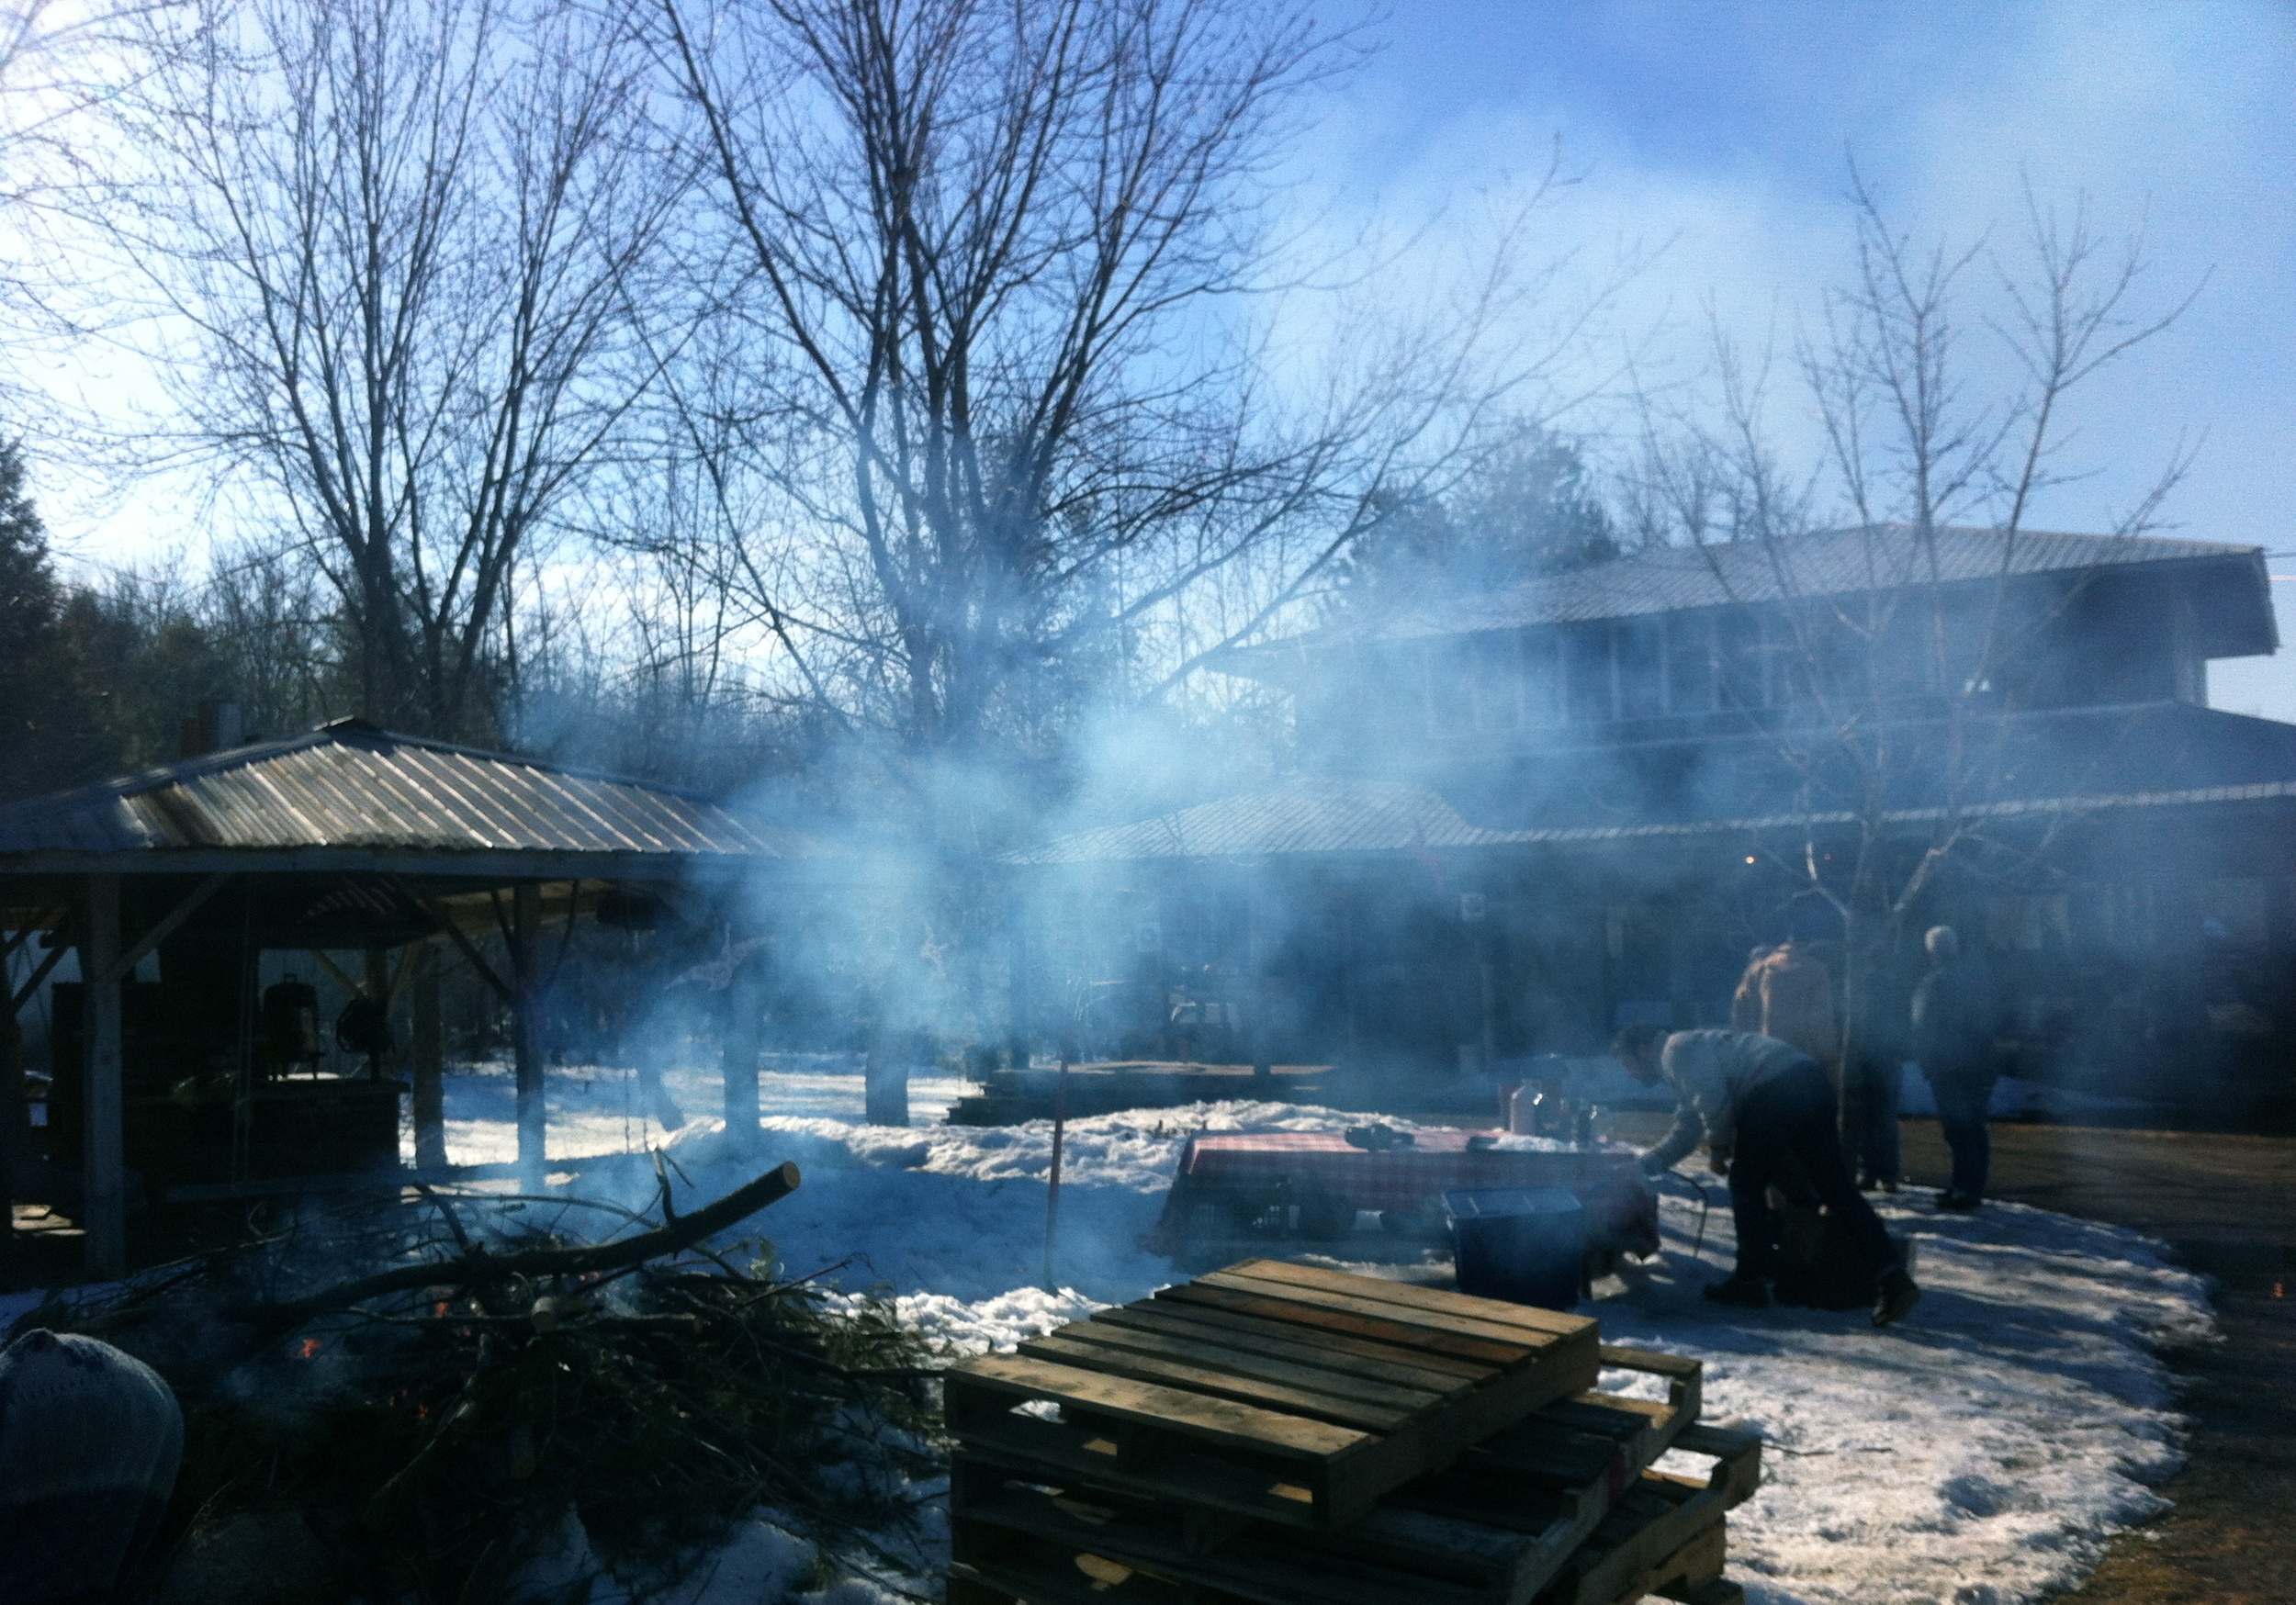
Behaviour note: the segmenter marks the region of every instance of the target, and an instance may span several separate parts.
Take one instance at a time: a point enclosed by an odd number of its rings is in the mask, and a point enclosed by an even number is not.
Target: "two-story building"
[[[1624,1021],[1717,1022],[1753,943],[1842,935],[1836,900],[1904,903],[1901,935],[1946,920],[1987,952],[2015,999],[2027,1068],[2124,1087],[2192,1063],[2268,1065],[2296,1022],[2296,726],[2209,709],[2206,663],[2276,650],[2268,582],[2259,547],[2159,538],[1876,527],[1778,542],[1657,550],[1490,592],[1401,598],[1294,638],[1232,651],[1218,666],[1287,691],[1297,721],[1298,776],[1287,784],[1050,843],[1025,857],[1040,888],[1035,997],[1068,991],[1107,1051],[1168,1052],[1174,1013],[1247,1020],[1253,1058],[1316,1058],[1424,1076],[1527,1052],[1593,1052]]]

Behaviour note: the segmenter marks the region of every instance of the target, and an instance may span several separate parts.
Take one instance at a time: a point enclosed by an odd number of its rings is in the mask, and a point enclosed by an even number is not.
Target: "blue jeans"
[[[1896,1250],[1877,1215],[1858,1190],[1845,1159],[1839,1136],[1837,1101],[1831,1084],[1817,1061],[1806,1058],[1801,1064],[1752,1090],[1740,1106],[1729,1185],[1738,1238],[1738,1275],[1747,1278],[1774,1279],[1779,1265],[1779,1222],[1767,1195],[1781,1161],[1789,1153],[1799,1161],[1822,1205],[1850,1228],[1863,1256],[1876,1271],[1896,1263]]]
[[[1930,1072],[1930,1079],[1942,1134],[1952,1154],[1950,1192],[1974,1200],[1983,1196],[1989,1172],[1989,1105],[1997,1076],[1984,1072]]]

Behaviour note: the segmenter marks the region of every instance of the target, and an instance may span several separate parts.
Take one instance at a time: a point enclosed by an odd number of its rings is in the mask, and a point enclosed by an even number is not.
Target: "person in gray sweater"
[[[1878,1274],[1873,1322],[1885,1326],[1910,1311],[1920,1292],[1903,1267],[1885,1228],[1856,1185],[1839,1142],[1835,1091],[1818,1061],[1792,1045],[1755,1033],[1713,1029],[1667,1033],[1653,1026],[1636,1024],[1617,1033],[1613,1051],[1628,1074],[1645,1084],[1670,1083],[1677,1095],[1677,1117],[1667,1137],[1640,1158],[1643,1170],[1653,1176],[1671,1169],[1705,1139],[1715,1172],[1728,1175],[1739,1246],[1735,1274],[1703,1290],[1712,1301],[1754,1308],[1769,1306],[1779,1261],[1778,1221],[1769,1201],[1769,1188],[1786,1155],[1799,1161],[1824,1206],[1849,1227],[1860,1251]]]

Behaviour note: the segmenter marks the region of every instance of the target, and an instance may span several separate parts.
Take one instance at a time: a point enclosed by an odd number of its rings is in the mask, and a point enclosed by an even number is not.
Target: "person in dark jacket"
[[[1798,1160],[1824,1207],[1847,1225],[1879,1283],[1872,1320],[1879,1327],[1901,1318],[1919,1300],[1919,1290],[1904,1268],[1881,1220],[1856,1187],[1840,1144],[1834,1090],[1818,1061],[1788,1043],[1752,1033],[1709,1029],[1668,1034],[1652,1026],[1636,1024],[1617,1033],[1612,1050],[1628,1074],[1647,1085],[1664,1080],[1675,1090],[1679,1111],[1669,1136],[1640,1159],[1645,1173],[1654,1175],[1671,1168],[1705,1138],[1714,1171],[1728,1174],[1739,1242],[1735,1274],[1703,1290],[1714,1302],[1766,1308],[1780,1263],[1779,1222],[1768,1198],[1771,1185],[1787,1157]]]
[[[1971,961],[1962,959],[1957,935],[1951,926],[1930,928],[1923,941],[1931,966],[1914,992],[1910,1009],[1914,1054],[1931,1087],[1942,1133],[1952,1155],[1951,1181],[1936,1201],[1941,1209],[1973,1210],[1981,1205],[1989,1170],[1989,1104],[1998,1074],[1998,1005],[1988,981]]]

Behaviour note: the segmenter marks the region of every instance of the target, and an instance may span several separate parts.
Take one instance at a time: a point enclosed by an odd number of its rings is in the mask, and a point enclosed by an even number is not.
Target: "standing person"
[[[1750,1033],[1707,1029],[1670,1034],[1649,1025],[1633,1025],[1617,1033],[1612,1050],[1626,1072],[1643,1084],[1671,1083],[1678,1099],[1677,1117],[1666,1139],[1640,1158],[1643,1170],[1654,1175],[1672,1167],[1705,1136],[1716,1173],[1728,1174],[1738,1241],[1738,1264],[1733,1275],[1703,1290],[1716,1303],[1767,1308],[1780,1261],[1777,1218],[1767,1195],[1784,1160],[1798,1160],[1824,1207],[1848,1226],[1878,1285],[1872,1319],[1876,1326],[1890,1324],[1912,1309],[1920,1296],[1875,1212],[1857,1190],[1840,1147],[1834,1090],[1817,1059],[1784,1041]]]
[[[1831,973],[1807,944],[1792,939],[1771,949],[1756,948],[1732,1005],[1733,1026],[1739,1030],[1766,1036],[1789,1044],[1818,1061],[1829,1075],[1837,1078],[1840,1047]]]
[[[1762,1021],[1761,974],[1766,962],[1778,949],[1773,944],[1758,944],[1750,950],[1746,967],[1732,1001],[1731,1022],[1733,1029],[1760,1034]]]
[[[1941,1130],[1953,1157],[1950,1185],[1935,1199],[1940,1209],[1974,1210],[1981,1205],[1989,1170],[1989,1104],[1998,1073],[1998,1006],[1987,979],[1961,956],[1958,936],[1951,926],[1940,926],[1928,930],[1923,941],[1930,967],[1913,993],[1910,1008],[1914,1053],[1931,1086]]]

